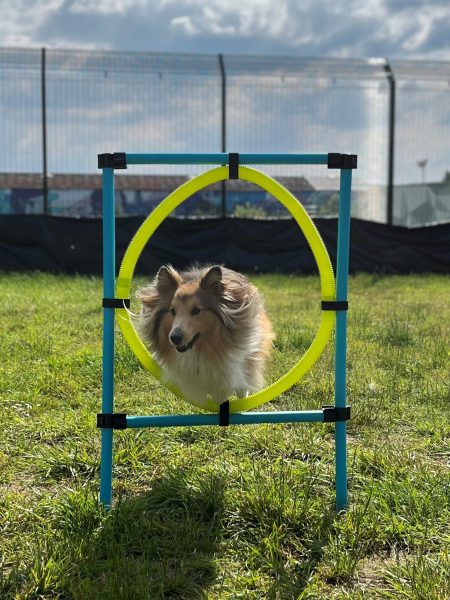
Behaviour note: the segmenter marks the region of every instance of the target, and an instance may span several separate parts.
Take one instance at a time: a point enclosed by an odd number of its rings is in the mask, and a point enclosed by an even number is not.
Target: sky
[[[50,172],[90,172],[96,168],[94,157],[109,148],[138,152],[160,151],[169,152],[219,151],[221,124],[220,99],[220,71],[216,54],[223,53],[227,69],[234,55],[353,58],[377,58],[450,61],[450,0],[0,0],[0,47],[100,50],[205,54],[202,60],[214,62],[210,77],[178,77],[151,71],[137,58],[140,68],[129,72],[108,67],[77,74],[63,69],[48,75],[47,94],[48,163]],[[365,185],[385,185],[387,174],[389,84],[380,66],[381,78],[367,82],[354,77],[350,84],[338,73],[304,80],[286,77],[261,77],[257,82],[231,77],[227,78],[227,149],[244,152],[311,152],[334,151],[357,153],[360,158],[357,178]],[[450,168],[450,77],[443,75],[431,82],[397,82],[397,101],[395,183],[418,183],[423,175],[416,163],[427,158],[427,181],[439,181]],[[39,171],[41,163],[40,53],[36,51],[36,68],[24,77],[23,72],[0,71],[0,120],[9,152],[0,157],[0,171]],[[69,159],[65,149],[69,143],[72,149]]]
[[[450,60],[450,0],[84,0],[0,0],[0,46],[33,46],[161,52],[224,53],[301,56],[364,57],[388,56],[392,58]]]

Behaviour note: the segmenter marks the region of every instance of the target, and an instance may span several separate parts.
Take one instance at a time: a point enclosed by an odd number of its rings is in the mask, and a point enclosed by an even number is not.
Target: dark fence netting
[[[259,220],[243,218],[187,219],[168,218],[159,227],[144,250],[138,263],[137,272],[150,276],[163,264],[170,263],[177,268],[183,268],[195,263],[218,263],[245,272],[313,273],[317,270],[307,242],[292,219],[276,220]],[[30,270],[65,273],[102,274],[102,219],[75,219],[35,215],[1,215],[0,220],[0,270],[8,272]],[[397,273],[448,273],[450,265],[450,223],[411,229],[352,219],[351,234],[350,271]],[[116,219],[116,259],[118,267],[128,245],[143,219],[139,218],[128,217]],[[337,219],[316,219],[315,223],[324,241],[334,266],[336,259]]]

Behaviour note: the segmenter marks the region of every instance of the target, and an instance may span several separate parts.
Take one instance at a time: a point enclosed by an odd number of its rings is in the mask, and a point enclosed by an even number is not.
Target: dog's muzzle
[[[200,336],[200,333],[196,333],[189,343],[188,344],[180,345],[176,346],[176,350],[181,353],[185,352],[191,349],[197,340]]]

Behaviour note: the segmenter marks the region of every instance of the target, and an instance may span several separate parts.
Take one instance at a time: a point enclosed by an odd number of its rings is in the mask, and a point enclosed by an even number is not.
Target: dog
[[[169,264],[160,268],[152,284],[138,290],[137,297],[141,303],[141,311],[136,323],[136,328],[145,345],[152,351],[163,372],[163,382],[170,382],[176,385],[186,399],[201,407],[208,398],[218,404],[225,402],[231,395],[246,396],[264,387],[264,370],[273,345],[274,335],[271,323],[265,310],[262,295],[243,275],[223,266],[215,265],[178,272]]]

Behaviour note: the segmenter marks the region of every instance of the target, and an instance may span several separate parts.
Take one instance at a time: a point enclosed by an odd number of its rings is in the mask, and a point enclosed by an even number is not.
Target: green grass
[[[332,424],[317,424],[123,431],[115,434],[114,507],[107,515],[98,504],[100,435],[94,424],[101,400],[101,280],[90,278],[24,274],[0,276],[2,294],[0,332],[0,591],[1,599],[219,599],[377,599],[444,600],[450,598],[450,425],[449,396],[450,278],[435,276],[390,277],[362,275],[351,278],[348,347],[348,393],[352,409],[348,440],[350,508],[340,515],[334,512],[334,444]],[[310,342],[320,319],[318,277],[253,276],[263,293],[278,336],[268,380],[274,380],[294,364]],[[167,392],[142,369],[118,333],[116,348],[116,409],[131,414],[157,414],[195,410]],[[333,402],[333,353],[331,345],[311,372],[298,384],[263,409],[309,409]]]

